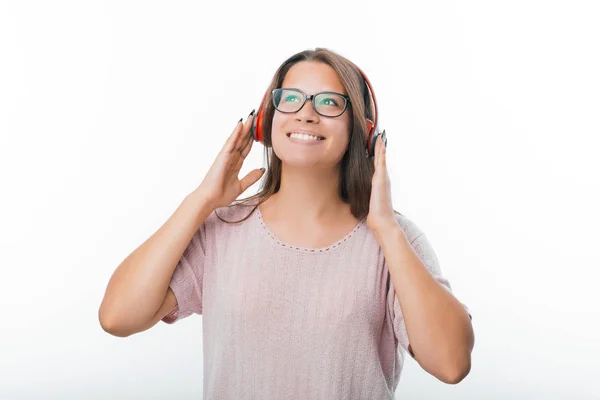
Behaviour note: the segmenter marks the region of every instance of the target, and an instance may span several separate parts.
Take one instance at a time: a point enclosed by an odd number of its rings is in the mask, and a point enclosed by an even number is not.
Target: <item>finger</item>
[[[235,153],[237,157],[236,160],[235,164],[235,168],[239,171],[241,168],[244,162],[252,147],[254,141],[252,140],[250,141],[249,141],[245,148],[240,151]]]
[[[246,146],[249,139],[251,127],[254,119],[254,115],[255,109],[253,109],[248,116],[245,122],[244,122],[242,130],[239,135],[237,141],[235,148],[238,151],[242,152]]]
[[[264,171],[260,169],[255,169],[250,172],[240,181],[242,189],[242,193],[243,192],[249,188],[250,186],[258,181],[264,173]]]
[[[380,168],[385,168],[386,162],[385,164],[386,158],[385,160],[386,141],[386,139],[387,141],[385,129],[379,136],[379,156],[380,162],[379,164]]]
[[[375,152],[375,171],[377,171],[380,169],[381,147],[381,135],[378,135],[378,136],[376,140],[375,149],[374,154]]]
[[[240,132],[241,131],[243,126],[241,122],[243,118],[240,118],[240,119],[236,125],[236,126],[224,145],[222,151],[225,152],[231,152],[235,149],[235,145]]]
[[[245,159],[249,153],[253,145],[254,141],[253,139],[249,139],[245,146],[241,152],[241,155],[242,159]]]
[[[380,160],[382,168],[386,169],[386,150],[387,152],[386,145],[386,139],[384,135],[381,140],[381,154],[380,156],[381,160]],[[384,133],[385,135],[385,130]]]
[[[235,163],[234,167],[239,171],[241,168],[244,162],[246,157],[250,151],[250,150],[252,146],[252,142],[250,142],[245,149],[240,152],[235,152]]]
[[[252,126],[250,125],[247,133],[242,133],[243,137],[242,146],[242,151],[244,151],[248,145],[249,143],[254,141],[254,138],[252,134],[251,133]],[[252,122],[249,123],[252,124]]]

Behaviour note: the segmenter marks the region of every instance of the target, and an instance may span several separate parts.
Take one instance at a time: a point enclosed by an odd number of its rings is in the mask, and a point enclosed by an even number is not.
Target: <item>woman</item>
[[[447,383],[457,383],[469,373],[474,337],[467,307],[452,295],[449,282],[442,276],[435,252],[416,224],[393,210],[387,171],[385,133],[377,138],[373,158],[365,157],[367,120],[375,113],[365,79],[353,63],[330,50],[318,49],[298,53],[285,61],[277,71],[262,103],[263,133],[268,167],[262,187],[255,196],[235,201],[248,188],[263,176],[265,169],[255,169],[240,180],[237,175],[254,142],[254,109],[244,123],[240,119],[199,187],[188,195],[168,221],[151,237],[123,261],[110,279],[99,313],[102,328],[115,336],[127,336],[153,327],[160,320],[170,324],[194,313],[203,315],[204,363],[204,399],[257,397],[263,399],[385,399],[393,398],[403,365],[406,349],[428,373]]]

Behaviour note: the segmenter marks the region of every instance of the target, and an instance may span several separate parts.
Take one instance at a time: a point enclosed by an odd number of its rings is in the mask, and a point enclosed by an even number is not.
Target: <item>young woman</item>
[[[425,235],[414,222],[393,210],[386,164],[385,131],[370,149],[368,135],[377,107],[367,79],[351,61],[329,50],[320,48],[297,53],[279,67],[256,116],[253,110],[244,123],[238,122],[201,184],[189,195],[160,229],[123,261],[110,279],[98,316],[105,331],[123,337],[149,329],[161,320],[169,324],[193,314],[203,314],[204,366],[204,398],[319,399],[391,399],[398,383],[407,350],[426,371],[446,383],[458,383],[469,373],[474,335],[467,307],[453,296],[449,282],[442,275],[436,255]],[[266,173],[256,168],[240,180],[238,173],[255,140],[264,143],[268,169],[260,191],[255,195],[239,201],[238,197]]]

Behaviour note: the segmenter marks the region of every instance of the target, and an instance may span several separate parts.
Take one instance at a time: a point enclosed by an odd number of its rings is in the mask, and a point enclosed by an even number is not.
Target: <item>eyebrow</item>
[[[349,95],[343,92],[345,91],[340,91],[328,89],[325,90],[322,90],[313,94],[326,92],[330,92],[340,94],[347,96]],[[312,95],[310,93],[306,93],[306,91],[301,89],[297,87],[291,86],[283,86],[280,88],[285,89],[294,89],[299,90],[308,95]]]

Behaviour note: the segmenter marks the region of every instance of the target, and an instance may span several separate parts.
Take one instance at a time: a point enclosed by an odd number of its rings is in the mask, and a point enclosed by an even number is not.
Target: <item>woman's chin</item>
[[[304,158],[296,157],[286,157],[284,158],[279,158],[282,160],[282,164],[286,167],[297,168],[319,168],[326,167],[327,163],[324,164],[322,160],[312,157],[302,157]]]
[[[342,160],[343,154],[338,157],[326,151],[321,151],[317,148],[310,149],[310,146],[305,146],[308,148],[293,148],[287,147],[281,148],[277,151],[275,153],[285,166],[296,168],[313,168],[322,169],[335,168],[337,164]]]
[[[285,157],[281,158],[283,168],[301,169],[304,170],[313,169],[323,171],[323,170],[334,169],[338,164],[334,160],[317,157],[302,157],[297,156],[293,157]]]

